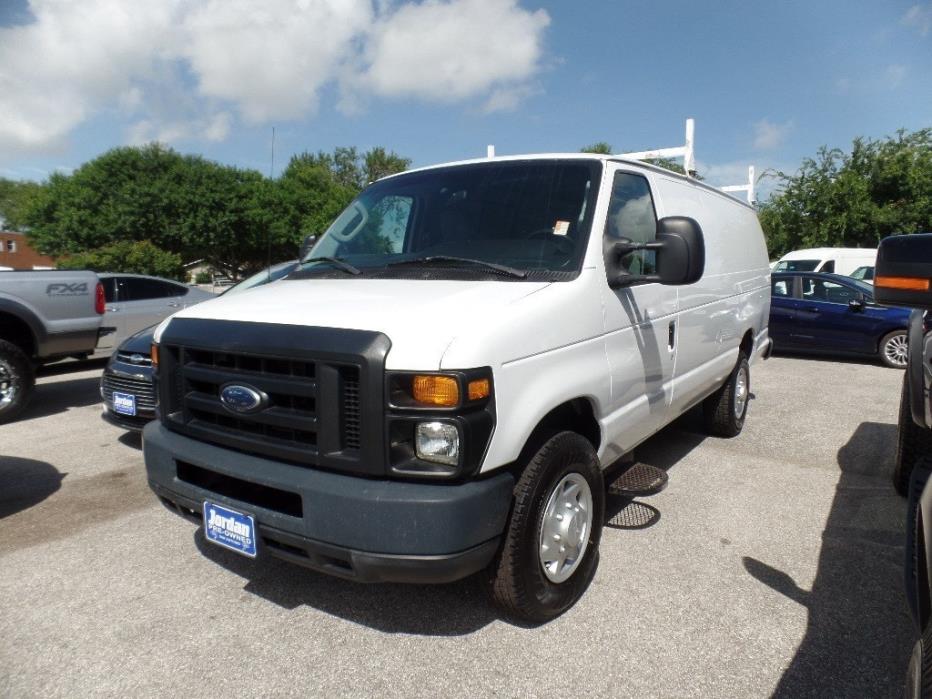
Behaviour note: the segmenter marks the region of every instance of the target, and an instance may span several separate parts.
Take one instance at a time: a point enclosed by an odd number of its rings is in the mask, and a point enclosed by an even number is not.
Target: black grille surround
[[[384,444],[384,362],[391,343],[384,334],[370,331],[208,319],[175,318],[160,338],[158,381],[160,419],[168,429],[219,446],[300,466],[377,477],[386,475]],[[220,391],[229,384],[248,385],[269,397],[258,411],[247,413],[233,412],[220,402]]]

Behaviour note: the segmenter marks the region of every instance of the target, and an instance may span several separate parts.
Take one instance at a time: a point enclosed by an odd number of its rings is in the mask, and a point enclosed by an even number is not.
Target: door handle
[[[169,308],[170,307],[175,308],[181,307],[179,303],[171,302],[167,304]]]
[[[675,321],[670,321],[668,328],[668,347],[669,351],[673,352],[675,348],[676,336],[676,330]]]

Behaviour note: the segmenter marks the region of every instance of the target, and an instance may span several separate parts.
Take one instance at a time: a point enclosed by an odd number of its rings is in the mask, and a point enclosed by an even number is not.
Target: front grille
[[[152,361],[150,356],[144,354],[124,351],[121,350],[117,352],[117,360],[124,363],[142,367],[152,367]]]
[[[167,427],[197,439],[246,453],[300,466],[373,474],[384,473],[382,410],[382,378],[387,339],[379,334],[356,331],[176,318],[163,335],[160,346],[159,379],[162,417]],[[230,384],[252,388],[264,397],[259,407],[247,412],[235,412],[221,401],[221,391]],[[376,340],[378,354],[368,348]]]
[[[102,382],[103,397],[108,403],[112,404],[114,391],[135,395],[137,411],[152,413],[155,409],[156,401],[154,385],[151,380],[136,379],[105,373]]]

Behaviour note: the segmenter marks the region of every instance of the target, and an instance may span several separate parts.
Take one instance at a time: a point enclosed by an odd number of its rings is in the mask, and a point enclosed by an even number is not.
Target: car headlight
[[[459,432],[456,425],[433,421],[431,422],[421,422],[417,424],[415,444],[417,457],[424,460],[451,465],[456,465],[459,460]]]

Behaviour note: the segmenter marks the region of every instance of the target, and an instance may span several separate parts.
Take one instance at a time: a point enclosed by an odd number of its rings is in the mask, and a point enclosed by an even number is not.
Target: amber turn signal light
[[[490,383],[489,379],[479,379],[468,382],[468,399],[471,401],[487,398],[490,394]]]
[[[459,387],[456,378],[448,376],[428,375],[415,375],[412,381],[412,396],[416,402],[424,405],[444,407],[453,407],[459,404]]]
[[[150,355],[153,367],[158,367],[159,362],[159,358],[158,345],[153,343],[150,347]]]
[[[875,287],[879,287],[913,291],[928,291],[930,287],[930,280],[919,278],[904,277],[882,276],[877,276],[874,280]]]

